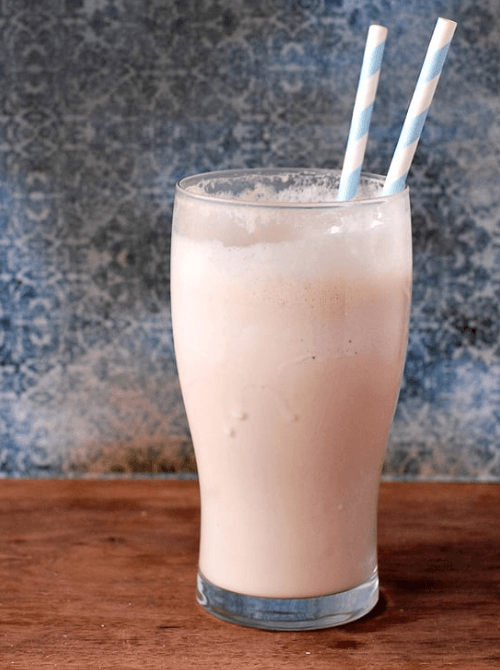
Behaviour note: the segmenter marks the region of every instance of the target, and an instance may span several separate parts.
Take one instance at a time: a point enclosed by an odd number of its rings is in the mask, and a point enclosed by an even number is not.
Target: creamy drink
[[[363,176],[358,200],[336,204],[337,173],[311,170],[279,170],[216,173],[185,179],[177,189],[172,242],[172,307],[177,364],[198,466],[202,506],[199,600],[213,614],[237,622],[268,628],[316,628],[356,619],[374,606],[378,595],[376,535],[377,495],[386,442],[396,402],[405,355],[411,284],[411,242],[408,192],[377,199],[383,181],[375,176]],[[285,609],[288,601],[292,609],[309,603],[318,615],[304,616]],[[360,600],[351,612],[342,604],[338,613],[339,593]]]

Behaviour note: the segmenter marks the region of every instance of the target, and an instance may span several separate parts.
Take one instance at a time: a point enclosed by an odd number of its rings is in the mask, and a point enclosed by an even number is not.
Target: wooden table
[[[199,523],[198,487],[196,481],[6,480],[0,481],[0,668],[152,669],[231,668],[370,669],[465,668],[471,670],[500,668],[500,484],[383,483],[380,497],[379,556],[382,597],[374,611],[363,619],[343,627],[300,633],[259,631],[221,622],[200,609],[194,599]]]

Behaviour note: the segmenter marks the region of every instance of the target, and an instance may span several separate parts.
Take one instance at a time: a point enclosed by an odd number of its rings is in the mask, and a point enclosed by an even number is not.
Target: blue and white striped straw
[[[362,65],[349,133],[343,167],[341,175],[337,200],[344,201],[352,199],[356,194],[358,186],[367,143],[370,124],[380,73],[383,54],[388,30],[384,26],[371,25],[368,32]]]
[[[383,196],[393,194],[403,190],[406,180],[441,73],[457,24],[449,19],[439,18],[436,24],[403,126],[389,169],[381,194]]]

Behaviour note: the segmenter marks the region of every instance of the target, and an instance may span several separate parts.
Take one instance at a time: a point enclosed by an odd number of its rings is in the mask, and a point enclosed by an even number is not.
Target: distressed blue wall
[[[184,474],[195,467],[174,365],[169,312],[169,236],[174,183],[181,175],[218,168],[284,165],[334,167],[341,165],[366,33],[370,22],[386,24],[390,31],[365,165],[367,171],[386,172],[433,26],[439,14],[460,22],[409,179],[413,203],[415,276],[409,352],[401,398],[385,466],[387,477],[500,479],[500,187],[500,2],[489,0],[0,0],[0,476],[48,476],[144,472]]]

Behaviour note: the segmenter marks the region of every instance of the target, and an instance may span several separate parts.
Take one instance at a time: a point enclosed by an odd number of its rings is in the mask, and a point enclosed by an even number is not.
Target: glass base
[[[362,584],[345,591],[318,597],[302,598],[279,598],[257,597],[236,593],[219,587],[211,583],[199,572],[197,580],[197,601],[207,612],[223,620],[245,626],[270,630],[309,630],[325,628],[346,624],[360,618],[369,612],[377,604],[379,593],[378,571],[376,569],[372,576]]]

